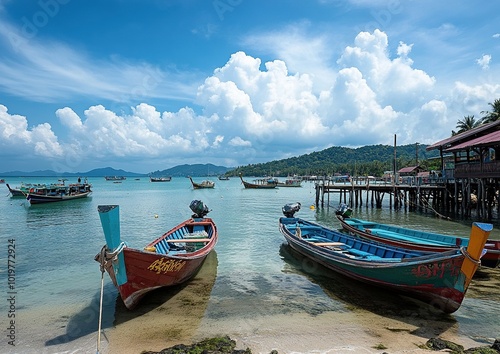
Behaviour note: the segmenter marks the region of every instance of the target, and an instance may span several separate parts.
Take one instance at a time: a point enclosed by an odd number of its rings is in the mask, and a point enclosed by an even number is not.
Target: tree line
[[[305,176],[315,175],[320,176],[346,175],[369,176],[381,177],[385,171],[393,171],[395,166],[397,171],[403,167],[418,165],[427,170],[438,169],[440,164],[438,151],[425,151],[426,145],[412,144],[400,146],[378,145],[366,146],[358,148],[332,147],[321,151],[290,158],[263,163],[253,164],[238,167],[225,174],[231,176],[237,176],[241,173],[244,176],[290,176],[294,175]]]

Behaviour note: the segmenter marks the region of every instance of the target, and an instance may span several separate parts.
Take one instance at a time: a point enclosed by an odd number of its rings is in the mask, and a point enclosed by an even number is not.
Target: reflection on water
[[[87,207],[92,206],[91,197],[86,197],[88,198],[77,199],[65,202],[56,202],[44,204],[38,204],[30,206],[26,206],[26,228],[35,229],[53,226],[68,225],[79,223],[86,223],[88,218],[89,208]]]

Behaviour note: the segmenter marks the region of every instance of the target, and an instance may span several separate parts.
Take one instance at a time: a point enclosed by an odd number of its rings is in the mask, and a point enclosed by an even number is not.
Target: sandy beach
[[[107,333],[109,353],[140,353],[144,350],[157,351],[180,343],[191,344],[207,338],[227,335],[236,342],[238,349],[250,348],[253,353],[269,353],[273,349],[281,353],[423,353],[429,351],[420,348],[428,339],[436,336],[462,345],[466,348],[484,345],[464,336],[457,335],[452,327],[441,333],[438,328],[416,326],[364,312],[354,315],[350,313],[327,313],[314,317],[304,314],[276,316],[229,322],[225,321],[218,322],[202,323],[196,328],[190,320],[191,313],[183,315],[179,309],[177,316],[167,309],[159,307],[157,313],[150,313],[118,326]]]
[[[245,317],[207,316],[206,313],[214,312],[229,305],[222,301],[215,299],[208,300],[212,286],[209,278],[196,276],[187,286],[172,294],[165,302],[142,306],[140,312],[131,312],[119,311],[116,326],[105,331],[108,342],[106,345],[108,353],[126,352],[131,353],[140,353],[145,350],[156,351],[178,344],[191,344],[207,338],[227,335],[237,343],[237,349],[249,349],[254,353],[269,353],[272,349],[282,353],[429,353],[421,347],[431,338],[439,338],[456,343],[468,348],[493,344],[494,338],[476,338],[471,334],[462,333],[458,323],[449,317],[431,313],[425,314],[416,301],[412,307],[412,301],[408,299],[409,310],[399,314],[388,312],[384,315],[384,301],[393,301],[392,296],[385,299],[378,294],[373,294],[380,299],[371,304],[372,308],[350,308],[350,311],[326,311],[316,315],[301,312],[267,316],[263,314]],[[473,298],[498,297],[500,278],[499,269],[482,269],[480,278],[474,280],[467,295]],[[488,279],[487,286],[481,281]],[[202,270],[211,269],[205,266]]]

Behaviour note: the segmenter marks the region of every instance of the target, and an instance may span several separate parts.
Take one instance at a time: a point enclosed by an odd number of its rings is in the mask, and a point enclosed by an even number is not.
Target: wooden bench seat
[[[192,238],[190,239],[170,239],[166,240],[166,242],[173,243],[178,243],[176,242],[183,243],[202,242],[208,242],[212,240],[209,238],[202,238],[196,239]]]
[[[345,246],[345,243],[339,242],[309,242],[317,246]]]

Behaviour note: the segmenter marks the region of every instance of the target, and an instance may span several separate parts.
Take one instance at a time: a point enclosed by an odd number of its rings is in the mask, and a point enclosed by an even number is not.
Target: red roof
[[[450,149],[451,147],[455,148],[454,144],[460,144],[464,143],[469,138],[473,138],[482,132],[493,129],[493,130],[497,129],[496,126],[500,125],[500,120],[487,124],[484,124],[478,127],[461,133],[440,141],[429,146],[425,149],[428,151],[440,148],[442,147],[445,150]]]
[[[409,167],[401,168],[401,169],[397,171],[400,173],[410,173],[415,171],[419,171],[417,170],[421,169],[420,166],[413,166]]]
[[[500,143],[500,131],[494,131],[494,132],[481,136],[471,140],[467,141],[444,150],[444,151],[449,152],[461,150],[464,150],[473,146],[485,146],[492,145],[496,143]]]

